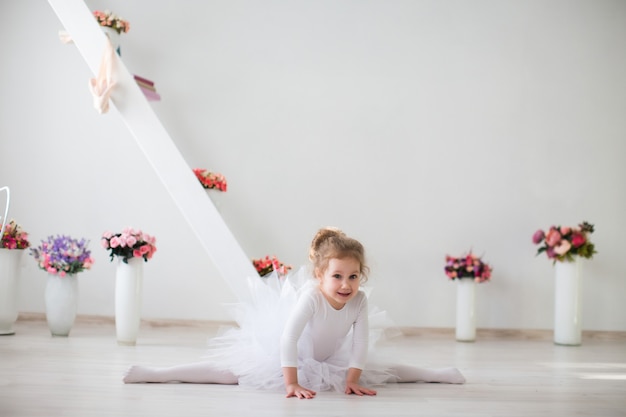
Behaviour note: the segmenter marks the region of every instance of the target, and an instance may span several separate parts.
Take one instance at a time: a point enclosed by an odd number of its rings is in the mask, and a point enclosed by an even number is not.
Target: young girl
[[[247,388],[264,389],[284,388],[288,397],[313,398],[317,391],[333,389],[356,395],[376,395],[376,391],[368,387],[388,382],[425,382],[464,383],[465,379],[456,368],[425,369],[404,365],[386,365],[367,360],[368,349],[372,342],[369,333],[369,317],[367,297],[359,287],[367,278],[364,249],[361,243],[335,228],[323,228],[317,233],[312,242],[309,255],[315,280],[292,276],[282,282],[275,276],[251,279],[249,283],[253,292],[253,302],[238,306],[240,311],[236,318],[239,327],[211,340],[207,361],[165,368],[134,366],[129,369],[123,379],[125,383],[154,382],[160,383],[171,382],[237,384]]]

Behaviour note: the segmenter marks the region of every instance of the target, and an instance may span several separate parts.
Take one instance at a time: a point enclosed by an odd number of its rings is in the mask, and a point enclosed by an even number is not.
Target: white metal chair
[[[0,240],[2,239],[5,230],[7,219],[10,203],[10,190],[8,186],[5,186],[0,188],[0,192],[2,191],[6,191],[6,200],[5,205],[4,214],[1,218],[2,222],[2,225],[0,231]]]

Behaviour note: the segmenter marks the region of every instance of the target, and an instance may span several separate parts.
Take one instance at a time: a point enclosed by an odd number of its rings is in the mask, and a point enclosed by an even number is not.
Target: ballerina
[[[250,388],[267,389],[283,387],[287,397],[314,398],[318,391],[333,389],[356,395],[377,395],[372,386],[390,382],[435,382],[461,384],[466,380],[456,368],[425,369],[403,364],[384,364],[368,360],[368,350],[370,345],[368,300],[360,285],[366,281],[368,272],[363,245],[336,228],[323,228],[318,231],[312,242],[309,255],[315,279],[297,289],[287,281],[276,291],[264,283],[256,284],[258,290],[268,292],[257,296],[256,300],[265,300],[264,307],[247,306],[246,321],[240,322],[240,328],[213,339],[207,360],[195,363],[164,368],[132,366],[122,379],[126,383],[165,383],[169,382],[237,384]],[[267,322],[270,317],[275,323],[272,329],[259,329],[261,323]],[[268,316],[264,310],[272,310],[272,314]]]

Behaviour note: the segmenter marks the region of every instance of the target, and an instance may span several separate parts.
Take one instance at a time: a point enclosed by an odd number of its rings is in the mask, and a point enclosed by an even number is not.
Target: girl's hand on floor
[[[361,396],[366,395],[372,396],[377,394],[377,392],[376,391],[359,385],[355,383],[347,382],[345,392],[347,394],[353,394]]]
[[[296,383],[286,385],[287,396],[286,394],[286,398],[295,397],[302,399],[311,399],[315,397],[316,393],[315,391],[305,388]]]

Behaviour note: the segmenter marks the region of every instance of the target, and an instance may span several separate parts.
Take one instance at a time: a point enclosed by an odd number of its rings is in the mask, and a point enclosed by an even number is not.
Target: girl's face
[[[326,270],[322,273],[317,270],[316,275],[320,282],[320,289],[323,294],[332,307],[338,310],[344,307],[346,303],[356,295],[358,291],[360,283],[360,263],[354,258],[348,257],[340,259],[336,258],[330,259]]]

